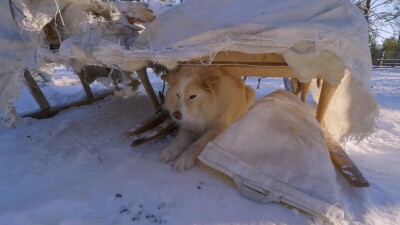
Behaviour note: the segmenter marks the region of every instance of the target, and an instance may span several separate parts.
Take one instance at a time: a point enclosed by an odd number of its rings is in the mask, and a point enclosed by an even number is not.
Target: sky
[[[394,36],[394,31],[391,26],[387,25],[380,28],[380,29],[384,30],[379,34],[383,37],[378,37],[377,40],[378,44],[382,44],[382,42],[386,39]],[[390,10],[390,8],[383,6],[381,6],[377,8],[377,13]],[[375,3],[378,4],[380,3]]]

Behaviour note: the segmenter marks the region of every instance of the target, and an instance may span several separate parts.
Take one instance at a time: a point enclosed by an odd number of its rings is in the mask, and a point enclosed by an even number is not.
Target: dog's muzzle
[[[172,113],[173,118],[177,120],[181,120],[182,119],[182,115],[180,111],[176,111]]]

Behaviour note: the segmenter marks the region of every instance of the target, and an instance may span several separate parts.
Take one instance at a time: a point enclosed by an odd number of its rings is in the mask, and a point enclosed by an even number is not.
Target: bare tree
[[[376,37],[382,37],[383,33],[387,33],[391,36],[395,36],[400,38],[400,0],[351,0],[362,12],[367,20],[369,28],[369,35],[371,43]],[[392,27],[392,31],[387,31],[382,28],[386,26]]]

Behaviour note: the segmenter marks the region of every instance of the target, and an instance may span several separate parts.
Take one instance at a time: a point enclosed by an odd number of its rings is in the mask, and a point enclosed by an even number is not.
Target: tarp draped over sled
[[[211,0],[188,0],[163,13],[147,27],[135,42],[131,50],[124,50],[108,41],[103,43],[91,53],[97,61],[110,65],[117,64],[127,70],[137,69],[142,66],[148,61],[158,62],[170,68],[174,67],[178,61],[185,61],[206,56],[212,60],[215,53],[223,51],[240,51],[246,53],[276,53],[281,54],[290,67],[296,74],[299,80],[303,82],[319,77],[333,84],[341,83],[326,113],[324,125],[330,133],[338,138],[349,135],[363,136],[371,131],[374,125],[376,106],[370,91],[371,60],[368,44],[368,31],[365,19],[355,6],[346,0],[287,0],[283,1],[267,0],[254,0],[250,1],[234,0],[215,1]],[[97,63],[78,49],[69,57],[87,58],[87,63]],[[318,88],[311,88],[313,95],[318,102],[319,92]]]
[[[332,135],[338,138],[353,135],[362,137],[373,129],[376,112],[376,105],[371,94],[370,80],[371,70],[371,62],[368,44],[368,31],[365,19],[355,6],[346,0],[287,0],[283,1],[265,0],[254,0],[250,1],[234,0],[215,1],[211,0],[187,0],[162,14],[148,26],[129,49],[114,39],[109,39],[99,34],[95,29],[101,29],[87,21],[83,35],[77,35],[68,41],[61,43],[60,55],[65,59],[75,59],[86,64],[116,66],[124,70],[130,71],[141,68],[151,61],[160,63],[172,69],[178,62],[208,56],[212,60],[215,53],[223,51],[240,51],[246,53],[276,53],[281,54],[289,66],[296,74],[299,80],[303,82],[319,77],[333,84],[340,84],[325,115],[324,126]],[[15,72],[38,59],[37,33],[58,12],[62,12],[69,3],[93,3],[93,1],[64,0],[66,1],[40,0],[42,1],[2,2],[1,12],[5,15],[0,24],[1,43],[0,52],[2,62],[10,62],[15,59],[0,75],[1,94],[0,99],[0,108],[6,111],[9,102],[16,97],[22,80],[20,74]],[[317,102],[320,90],[312,85],[311,91]]]
[[[258,202],[268,202],[272,201],[286,203],[327,221],[334,223],[343,220],[344,212],[339,206],[338,189],[335,172],[329,156],[329,152],[325,145],[325,138],[318,122],[306,106],[294,94],[281,90],[272,93],[257,101],[254,106],[213,141],[208,144],[198,158],[207,165],[224,173],[233,178],[238,188],[243,195]]]

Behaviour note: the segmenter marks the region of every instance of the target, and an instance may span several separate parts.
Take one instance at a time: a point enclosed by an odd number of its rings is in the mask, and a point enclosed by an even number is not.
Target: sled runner
[[[351,159],[341,146],[338,143],[331,139],[327,139],[327,145],[330,155],[332,162],[341,173],[352,186],[357,187],[369,187],[370,185],[368,181],[363,175],[356,165]]]

